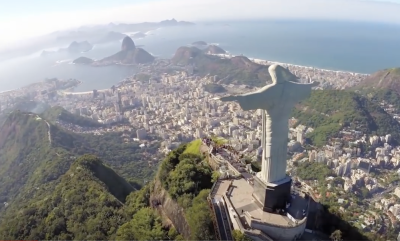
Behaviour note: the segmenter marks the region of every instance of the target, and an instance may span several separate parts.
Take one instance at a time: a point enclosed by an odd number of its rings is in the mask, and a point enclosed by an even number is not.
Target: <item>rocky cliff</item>
[[[190,237],[190,228],[184,214],[184,209],[178,205],[178,203],[171,198],[166,190],[162,186],[158,178],[156,178],[154,182],[153,190],[150,195],[150,203],[160,204],[157,209],[160,215],[170,220],[173,224],[176,230],[181,234],[187,239],[191,238]]]
[[[121,51],[127,51],[134,50],[136,48],[135,44],[132,39],[133,38],[131,38],[127,36],[123,39],[121,49]]]

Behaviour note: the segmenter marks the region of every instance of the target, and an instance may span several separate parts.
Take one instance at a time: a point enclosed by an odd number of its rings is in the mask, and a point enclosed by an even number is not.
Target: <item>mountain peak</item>
[[[125,202],[125,198],[130,193],[135,190],[126,180],[121,177],[113,170],[109,167],[104,164],[97,156],[91,155],[83,155],[76,160],[71,166],[70,170],[74,172],[76,170],[80,170],[81,168],[85,169],[91,173],[97,180],[101,182],[103,186],[121,202]]]
[[[372,74],[363,80],[356,88],[369,88],[387,90],[393,90],[398,94],[400,94],[400,68],[389,68],[391,69],[386,69],[378,71]]]
[[[122,42],[121,49],[123,51],[127,51],[134,50],[136,47],[134,43],[134,42],[131,37],[127,36],[125,37],[124,38]]]

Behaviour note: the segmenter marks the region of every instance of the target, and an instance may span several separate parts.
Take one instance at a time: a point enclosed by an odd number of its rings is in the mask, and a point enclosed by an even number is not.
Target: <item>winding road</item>
[[[42,120],[47,124],[48,128],[48,138],[50,146],[52,144],[51,131],[51,127],[48,121],[45,120],[40,117],[39,115],[35,114],[30,114],[28,115],[33,116],[37,119],[35,120]]]
[[[51,133],[51,127],[49,123],[45,120],[44,120],[48,127],[48,138],[50,145],[52,144]]]

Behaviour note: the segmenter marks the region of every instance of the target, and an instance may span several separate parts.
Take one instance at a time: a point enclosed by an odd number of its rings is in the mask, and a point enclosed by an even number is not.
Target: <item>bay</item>
[[[362,73],[372,73],[381,69],[396,67],[400,67],[400,26],[387,24],[330,21],[294,20],[265,20],[263,21],[234,21],[214,23],[199,23],[194,26],[161,28],[147,33],[146,37],[142,39],[134,39],[136,45],[142,45],[145,50],[160,58],[168,58],[172,57],[177,48],[200,40],[217,45],[235,55],[242,54],[249,57],[326,69],[339,70]],[[118,66],[96,67],[70,64],[73,59],[82,56],[98,59],[111,55],[119,51],[121,43],[115,42],[109,44],[97,45],[89,52],[75,55],[65,54],[48,56],[44,58],[39,56],[41,51],[32,55],[0,63],[0,91],[18,88],[31,83],[54,77],[64,79],[73,78],[84,81],[75,91],[109,88],[126,77],[134,74],[137,70],[130,66]]]

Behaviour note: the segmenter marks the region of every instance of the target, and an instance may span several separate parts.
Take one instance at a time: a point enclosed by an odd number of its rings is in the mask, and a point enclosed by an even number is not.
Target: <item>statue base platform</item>
[[[291,177],[287,176],[286,178],[281,181],[277,183],[266,183],[264,182],[256,176],[254,176],[253,194],[252,195],[255,200],[257,204],[263,211],[271,213],[276,213],[279,209],[284,210],[286,209],[286,204],[290,202],[291,198],[291,184],[292,182]]]

